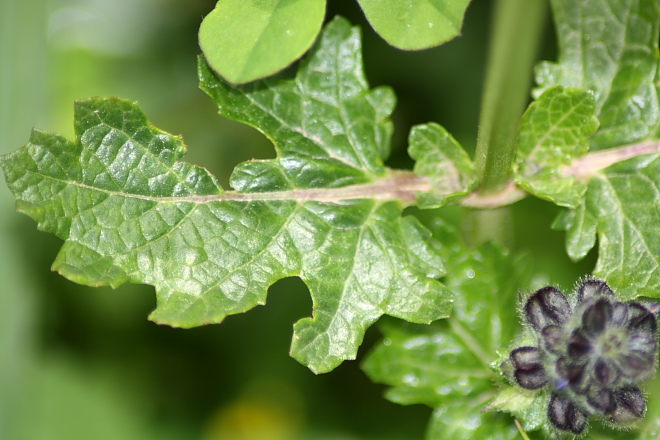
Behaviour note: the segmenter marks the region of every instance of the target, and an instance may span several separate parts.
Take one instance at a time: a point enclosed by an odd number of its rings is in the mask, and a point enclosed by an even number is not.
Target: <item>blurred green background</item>
[[[145,319],[156,303],[152,287],[142,286],[94,289],[73,284],[48,270],[61,244],[55,237],[36,231],[33,221],[16,213],[12,196],[3,183],[0,189],[0,440],[82,439],[321,440],[380,439],[422,439],[430,409],[422,406],[401,407],[382,400],[383,387],[370,383],[356,362],[347,362],[330,374],[316,376],[287,356],[293,322],[311,313],[311,301],[301,280],[288,278],[271,287],[267,307],[259,307],[244,315],[229,317],[223,324],[185,331],[155,325]],[[115,95],[138,101],[154,125],[169,132],[183,135],[189,147],[188,161],[208,166],[226,188],[230,171],[240,160],[274,157],[273,149],[257,131],[218,117],[210,100],[196,86],[197,29],[204,15],[214,7],[216,0],[0,0],[0,154],[5,154],[26,143],[32,125],[72,137],[72,100],[98,95]],[[468,10],[462,37],[440,48],[410,54],[388,47],[368,26],[354,1],[329,0],[328,18],[340,13],[364,29],[366,71],[372,85],[391,84],[400,99],[395,115],[396,132],[391,166],[410,167],[405,151],[407,133],[411,125],[433,120],[445,125],[470,152],[474,149],[491,5],[489,0],[475,0]],[[563,253],[563,234],[548,229],[558,209],[546,203],[527,199],[511,209],[516,250],[527,251],[536,264],[538,276],[568,287],[593,267],[593,255],[579,265],[571,264]],[[461,212],[455,208],[418,214],[426,221],[440,215],[461,224]],[[541,58],[555,57],[550,22]],[[376,328],[369,330],[360,357],[380,337]]]

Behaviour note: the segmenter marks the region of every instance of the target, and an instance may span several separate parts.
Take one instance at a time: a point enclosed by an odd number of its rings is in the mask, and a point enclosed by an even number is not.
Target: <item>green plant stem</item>
[[[545,0],[498,0],[495,7],[479,126],[475,162],[480,184],[478,191],[480,196],[491,197],[501,191],[506,191],[510,184],[517,143],[519,122],[529,97],[533,66],[543,29],[547,6]],[[466,237],[474,246],[485,240],[492,240],[506,246],[512,246],[511,215],[508,208],[491,211],[477,211],[468,213]]]
[[[506,187],[511,177],[516,148],[519,122],[528,100],[533,68],[540,39],[542,34],[547,6],[545,0],[497,0],[493,24],[481,111],[475,161],[480,180],[480,194],[489,195]]]

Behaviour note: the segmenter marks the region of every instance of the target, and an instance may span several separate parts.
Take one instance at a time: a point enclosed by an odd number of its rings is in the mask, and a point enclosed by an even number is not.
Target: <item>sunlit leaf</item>
[[[388,118],[395,102],[389,88],[369,89],[362,71],[359,32],[341,18],[330,23],[321,40],[294,80],[271,80],[237,88],[217,78],[203,60],[199,61],[201,84],[218,105],[222,114],[256,126],[275,143],[277,159],[248,162],[237,166],[230,183],[236,191],[224,191],[205,169],[179,161],[187,150],[181,139],[152,127],[136,104],[115,98],[94,98],[78,102],[75,107],[76,142],[70,142],[56,134],[35,130],[26,146],[0,159],[9,186],[17,198],[17,208],[37,220],[39,228],[66,240],[53,266],[56,271],[77,282],[95,286],[143,283],[155,286],[159,304],[150,318],[159,323],[185,327],[221,322],[226,315],[243,312],[265,302],[268,287],[281,278],[299,276],[309,288],[314,307],[312,316],[295,323],[291,355],[316,372],[327,372],[346,359],[353,359],[366,329],[383,314],[423,324],[447,316],[451,305],[451,293],[436,278],[443,274],[442,260],[431,234],[414,217],[402,217],[401,182],[413,174],[389,171],[382,163],[389,151],[392,125]]]
[[[321,29],[325,13],[325,0],[219,0],[215,9],[207,15],[200,26],[199,35],[200,46],[211,67],[219,74],[232,83],[241,84],[271,75],[283,69],[303,55],[312,45]]]
[[[420,0],[383,2],[378,0],[358,0],[364,12],[367,19],[376,32],[391,45],[400,49],[409,50],[425,49],[439,45],[454,38],[460,34],[465,12],[470,0]]]

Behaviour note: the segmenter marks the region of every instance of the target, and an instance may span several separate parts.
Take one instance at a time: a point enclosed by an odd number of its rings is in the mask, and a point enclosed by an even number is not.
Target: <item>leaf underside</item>
[[[157,307],[149,318],[159,323],[185,328],[219,322],[227,315],[243,312],[265,302],[268,287],[283,277],[299,276],[309,288],[313,301],[313,316],[295,323],[291,355],[315,372],[328,372],[344,360],[354,358],[367,328],[384,314],[423,324],[448,316],[452,300],[449,290],[436,280],[444,271],[431,234],[414,217],[400,217],[403,205],[397,198],[397,174],[382,165],[390,150],[392,125],[388,118],[394,106],[394,95],[388,87],[370,90],[363,75],[359,32],[338,18],[327,27],[320,40],[293,80],[270,79],[238,88],[222,81],[200,59],[200,86],[214,99],[223,115],[257,127],[275,143],[277,159],[241,163],[230,178],[234,191],[225,192],[205,169],[178,161],[187,151],[181,139],[154,128],[134,103],[114,98],[94,98],[75,103],[75,143],[56,134],[34,130],[28,145],[0,159],[7,181],[17,200],[17,209],[37,220],[39,228],[66,240],[52,267],[71,280],[84,284],[117,286],[125,282],[150,284],[156,287]]]

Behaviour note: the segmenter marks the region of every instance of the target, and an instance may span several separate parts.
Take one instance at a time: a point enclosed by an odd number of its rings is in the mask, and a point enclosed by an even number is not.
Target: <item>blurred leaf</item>
[[[367,19],[376,32],[391,45],[397,48],[407,50],[419,50],[437,46],[454,38],[460,34],[465,12],[470,0],[428,0],[392,1],[384,5],[382,1],[376,0],[358,0],[361,7]]]
[[[448,315],[451,303],[449,290],[433,278],[442,275],[442,262],[430,233],[413,217],[401,217],[399,175],[384,168],[392,128],[388,118],[394,99],[389,88],[369,90],[361,70],[359,34],[344,20],[334,20],[326,30],[321,41],[294,81],[271,80],[236,89],[216,78],[203,61],[200,65],[201,86],[214,98],[222,114],[256,126],[275,142],[278,159],[247,162],[237,167],[230,182],[239,192],[224,192],[207,170],[178,161],[187,150],[181,139],[154,128],[135,104],[114,98],[92,98],[75,104],[76,144],[58,135],[34,130],[28,145],[0,159],[9,186],[17,198],[17,208],[36,220],[40,228],[66,240],[53,267],[67,278],[83,284],[117,286],[126,282],[155,285],[159,304],[150,318],[159,323],[187,327],[220,322],[227,315],[243,312],[265,302],[268,287],[281,278],[298,275],[308,285],[314,304],[314,317],[302,319],[295,324],[291,355],[316,372],[330,371],[345,359],[353,359],[367,327],[384,314],[424,324]]]
[[[483,414],[483,409],[496,392],[492,382],[496,377],[491,364],[497,350],[505,350],[518,329],[517,309],[518,291],[528,286],[530,270],[529,259],[512,257],[509,253],[489,243],[472,252],[459,240],[455,231],[442,223],[436,227],[437,238],[443,243],[443,252],[447,273],[445,282],[456,294],[453,313],[449,319],[426,326],[390,321],[383,322],[384,341],[368,355],[363,367],[368,376],[374,381],[392,386],[386,393],[387,399],[402,404],[423,403],[434,408],[433,420],[427,433],[427,439],[516,438],[517,433],[512,420],[495,413]]]
[[[660,18],[660,3],[656,0],[625,0],[614,2],[603,0],[551,0],[558,35],[559,59],[558,63],[544,62],[537,67],[538,93],[557,84],[594,91],[597,115],[601,125],[599,130],[590,140],[592,151],[632,143],[646,139],[657,131],[659,108],[656,80],[659,56],[658,49]]]
[[[208,14],[200,26],[199,35],[200,46],[210,66],[218,73],[232,83],[241,84],[271,75],[281,70],[303,55],[312,45],[322,27],[325,11],[325,0],[220,0],[213,11]]]
[[[409,155],[416,161],[414,170],[417,175],[428,177],[432,190],[428,192],[419,192],[416,204],[421,208],[434,208],[446,204],[449,198],[459,198],[473,188],[477,181],[474,165],[466,152],[450,134],[438,124],[431,123],[415,126],[411,131],[409,138]]]
[[[545,91],[528,109],[523,116],[520,131],[516,175],[516,182],[531,193],[560,205],[573,207],[579,205],[586,190],[586,184],[576,181],[575,176],[564,176],[564,165],[570,165],[575,158],[588,152],[588,142],[587,137],[594,133],[598,127],[598,121],[594,115],[595,107],[593,96],[590,92],[577,89],[566,89],[561,86],[555,86]]]
[[[52,355],[42,359],[32,368],[26,371],[31,376],[30,397],[31,395],[30,417],[22,427],[22,439],[52,439],[85,440],[92,438],[100,440],[125,440],[170,439],[175,437],[167,434],[166,424],[161,421],[158,427],[150,425],[142,407],[132,394],[126,392],[125,384],[115,383],[119,378],[112,378],[97,368],[83,368],[64,356]]]

